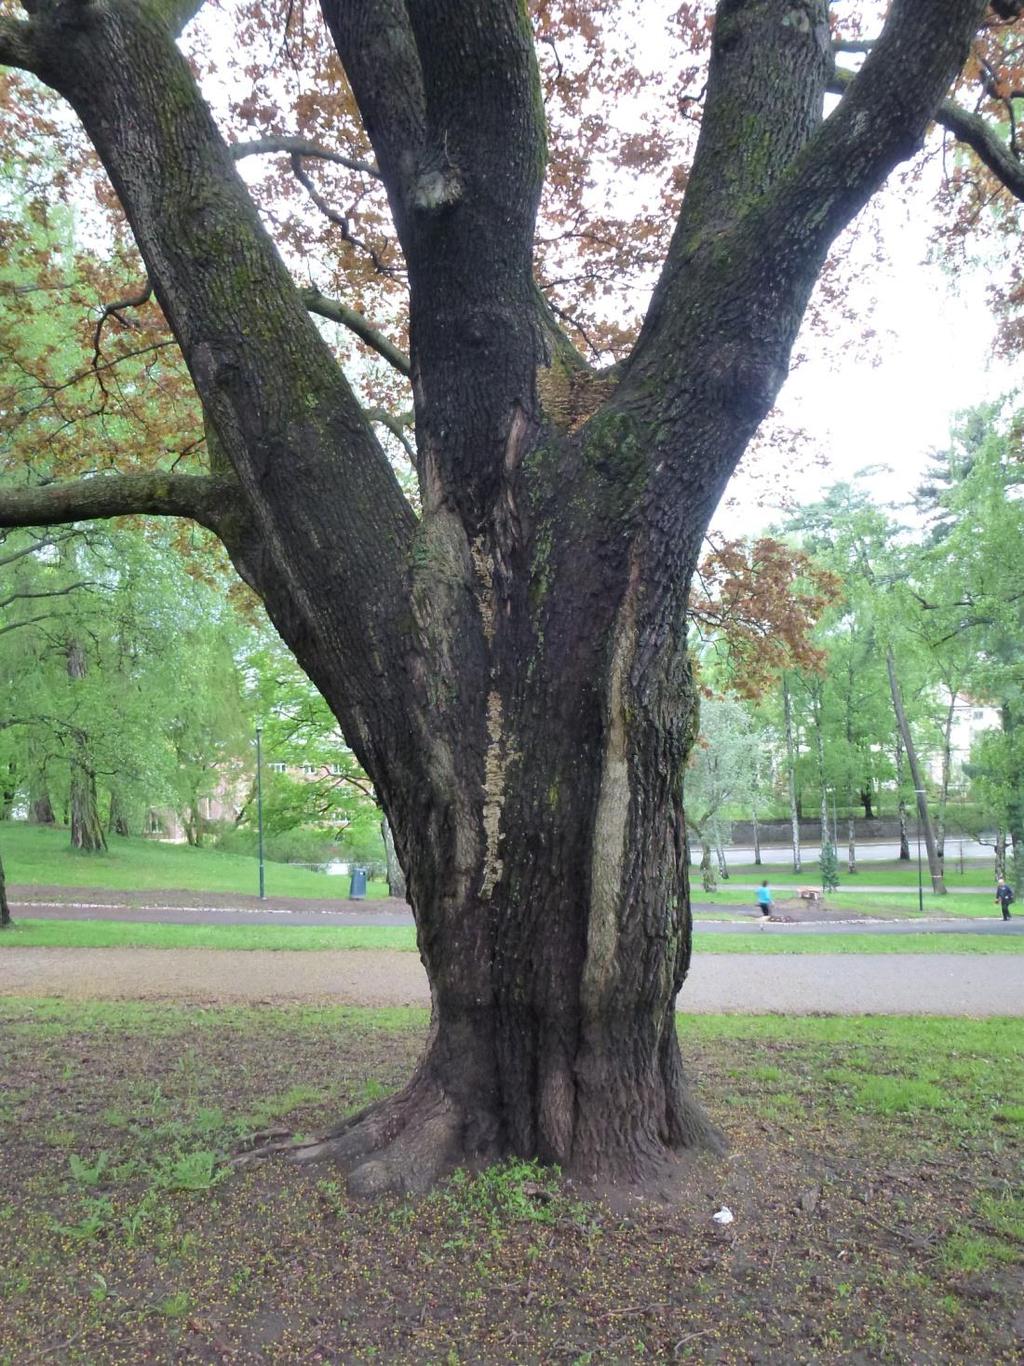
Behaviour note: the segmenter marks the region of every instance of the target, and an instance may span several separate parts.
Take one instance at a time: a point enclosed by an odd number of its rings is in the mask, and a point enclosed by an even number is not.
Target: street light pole
[[[263,831],[261,745],[262,728],[257,726],[256,731],[257,789],[258,849],[259,873],[259,899],[265,899],[265,885]]]
[[[921,840],[921,798],[925,795],[924,790],[915,789],[915,796],[917,800],[917,850],[918,872],[919,912],[923,915],[923,886]]]

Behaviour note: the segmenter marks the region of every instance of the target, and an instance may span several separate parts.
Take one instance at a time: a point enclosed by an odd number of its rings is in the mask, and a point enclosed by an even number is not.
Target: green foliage
[[[95,1162],[91,1164],[87,1163],[76,1154],[69,1155],[69,1165],[73,1179],[79,1184],[91,1187],[98,1186],[102,1182],[110,1161],[110,1154],[104,1150],[99,1155]]]
[[[827,892],[834,891],[839,887],[838,864],[836,851],[830,840],[826,839],[822,844],[819,863],[819,869],[822,888]]]

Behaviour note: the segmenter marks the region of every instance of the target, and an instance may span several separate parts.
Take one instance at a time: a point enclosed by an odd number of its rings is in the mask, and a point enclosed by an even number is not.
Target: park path
[[[245,951],[189,949],[93,949],[9,947],[0,951],[0,996],[56,996],[68,999],[152,999],[214,1004],[313,1002],[375,1006],[430,1004],[426,978],[418,957],[410,952],[370,951]],[[696,956],[679,1007],[688,1013],[917,1014],[974,1016],[1024,1016],[1024,960],[1021,956],[917,955],[720,955],[700,951]]]

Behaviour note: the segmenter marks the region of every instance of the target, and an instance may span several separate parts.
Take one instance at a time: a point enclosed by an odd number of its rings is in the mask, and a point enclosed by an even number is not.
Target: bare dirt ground
[[[423,1016],[385,1026],[355,1012],[301,1006],[211,1009],[143,1004],[34,1006],[0,998],[0,1121],[6,1137],[0,1187],[0,1363],[81,1366],[247,1366],[377,1362],[439,1366],[589,1366],[688,1361],[733,1366],[1019,1363],[1024,1351],[1024,1203],[1019,1194],[1024,1053],[1018,1024],[787,1020],[749,1030],[744,1020],[686,1024],[683,1047],[698,1090],[731,1143],[726,1159],[699,1158],[665,1175],[665,1198],[592,1203],[548,1172],[520,1165],[458,1175],[423,1200],[353,1204],[336,1168],[300,1169],[278,1157],[231,1168],[256,1130],[313,1131],[403,1083],[423,1042]],[[711,1218],[726,1206],[731,1224]]]
[[[0,996],[54,996],[66,999],[116,999],[181,1000],[213,1004],[286,1001],[329,1002],[362,1005],[428,1005],[427,980],[417,955],[412,952],[166,949],[28,948],[0,946]],[[678,1006],[687,1013],[886,1014],[962,1015],[975,1017],[1024,1015],[1024,961],[1015,956],[911,955],[718,955],[702,950],[696,955]]]

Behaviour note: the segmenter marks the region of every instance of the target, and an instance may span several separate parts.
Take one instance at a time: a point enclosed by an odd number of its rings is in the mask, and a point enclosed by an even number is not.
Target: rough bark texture
[[[386,819],[381,821],[381,832],[385,848],[386,868],[386,877],[390,896],[399,899],[405,899],[407,890],[405,876],[398,858],[393,835]]]
[[[690,965],[691,933],[681,784],[696,711],[685,646],[685,598],[704,530],[726,481],[781,385],[803,311],[830,243],[919,139],[965,52],[982,5],[975,0],[903,0],[835,114],[821,120],[832,65],[825,0],[723,0],[717,16],[703,127],[680,220],[635,351],[614,373],[595,374],[556,328],[531,279],[533,228],[546,160],[540,86],[525,7],[508,0],[323,0],[323,12],[362,115],[408,267],[412,382],[422,514],[414,517],[358,404],[286,275],[156,3],[67,6],[40,0],[29,24],[0,27],[0,56],[29,66],[71,101],[109,172],[197,387],[232,496],[201,480],[194,514],[214,526],[296,656],[327,698],[381,798],[404,870],[434,1001],[428,1052],[406,1091],[373,1107],[307,1153],[345,1161],[354,1190],[421,1189],[449,1164],[512,1152],[556,1162],[586,1179],[645,1176],[673,1150],[717,1140],[686,1091],[676,1033],[675,1000]],[[187,487],[138,486],[145,509],[179,511]],[[110,483],[107,510],[130,510],[131,485]],[[13,498],[0,520],[27,516]]]

